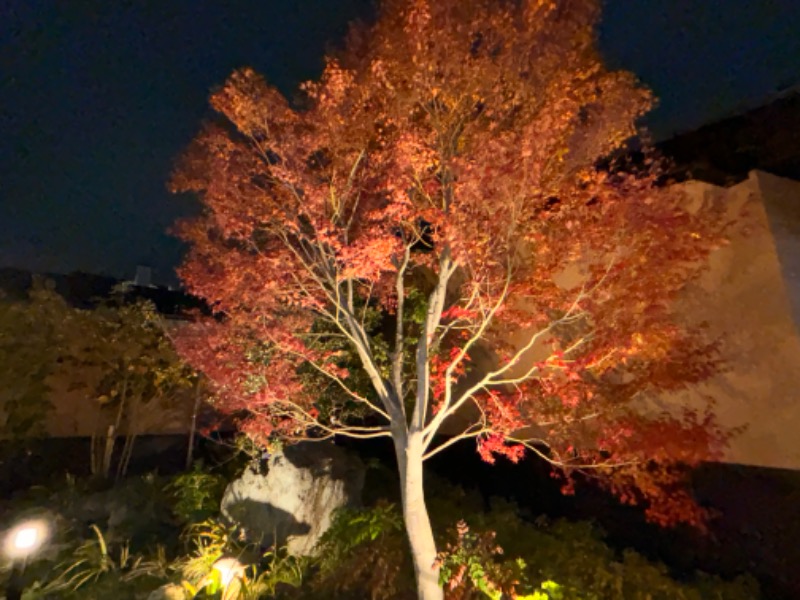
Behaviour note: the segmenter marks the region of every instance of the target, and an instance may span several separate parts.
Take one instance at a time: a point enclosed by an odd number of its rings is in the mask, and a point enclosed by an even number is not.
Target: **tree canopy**
[[[475,437],[480,455],[490,463],[499,454],[518,461],[528,448],[564,473],[591,468],[624,501],[644,504],[654,520],[699,522],[700,514],[680,485],[684,466],[718,456],[725,438],[709,413],[677,410],[655,414],[641,409],[646,400],[704,380],[718,369],[715,343],[676,314],[675,301],[702,271],[709,253],[721,242],[721,216],[712,200],[691,208],[677,189],[658,185],[658,163],[648,159],[634,173],[598,165],[623,151],[653,99],[630,73],[608,70],[597,51],[595,33],[600,4],[592,0],[456,1],[388,0],[374,25],[354,27],[342,52],[328,58],[320,80],[304,84],[300,101],[290,102],[250,68],[238,69],[210,99],[219,117],[206,123],[177,165],[171,188],[200,195],[204,214],[179,224],[178,232],[191,248],[180,273],[189,290],[210,302],[218,317],[196,325],[179,340],[181,351],[217,384],[223,407],[241,417],[241,427],[254,437],[392,436],[405,486],[405,460],[420,462],[456,440]],[[446,426],[453,436],[446,442],[436,435]]]

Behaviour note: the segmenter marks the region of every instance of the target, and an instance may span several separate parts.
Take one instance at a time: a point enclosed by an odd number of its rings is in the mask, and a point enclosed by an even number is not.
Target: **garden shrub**
[[[196,462],[190,471],[175,476],[165,488],[172,501],[172,510],[178,519],[185,524],[202,522],[219,513],[220,504],[226,485],[226,479],[220,475],[214,474],[204,469],[201,462]]]
[[[213,564],[222,557],[234,557],[245,566],[246,582],[240,598],[372,600],[401,600],[416,598],[412,568],[399,505],[382,499],[365,508],[340,510],[318,544],[316,558],[304,559],[287,556],[285,549],[263,548],[244,542],[236,528],[216,520],[225,479],[198,468],[175,477],[165,486],[164,479],[151,475],[127,480],[110,489],[100,490],[70,477],[61,489],[34,488],[16,497],[7,513],[20,515],[35,505],[50,505],[57,528],[48,554],[28,565],[25,574],[29,582],[24,600],[51,598],[146,598],[148,591],[167,583],[184,584],[202,597],[214,597]],[[666,567],[631,550],[618,552],[604,542],[602,531],[590,523],[523,519],[514,504],[493,498],[487,511],[482,497],[429,476],[431,518],[438,535],[439,558],[449,600],[516,598],[520,600],[755,600],[760,596],[754,579],[744,576],[731,581],[700,573],[684,581],[673,576]],[[127,508],[110,528],[111,515],[106,513],[93,527],[80,520],[88,500],[101,507],[122,505]],[[0,571],[0,590],[9,573]],[[182,537],[174,515],[184,524]],[[453,528],[458,517],[465,522]]]

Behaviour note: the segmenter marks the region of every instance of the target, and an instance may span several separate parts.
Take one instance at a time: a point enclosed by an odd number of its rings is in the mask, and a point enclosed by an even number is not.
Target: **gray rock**
[[[229,484],[222,499],[221,510],[225,517],[242,527],[248,540],[267,545],[286,545],[289,553],[298,556],[311,555],[318,540],[331,524],[333,511],[341,507],[359,505],[363,486],[365,469],[359,458],[332,444],[323,442],[305,442],[285,448],[283,452],[269,456],[267,474],[263,475],[249,469],[238,479]]]

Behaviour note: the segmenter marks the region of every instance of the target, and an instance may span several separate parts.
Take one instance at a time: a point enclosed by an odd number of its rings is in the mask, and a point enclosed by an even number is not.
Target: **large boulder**
[[[332,514],[337,508],[359,505],[364,481],[365,467],[358,458],[333,444],[321,442],[304,442],[286,448],[281,452],[269,456],[266,476],[248,468],[240,478],[229,484],[223,496],[221,507],[222,514],[242,528],[248,540],[266,545],[286,545],[289,553],[298,556],[311,555],[318,540],[331,524]]]

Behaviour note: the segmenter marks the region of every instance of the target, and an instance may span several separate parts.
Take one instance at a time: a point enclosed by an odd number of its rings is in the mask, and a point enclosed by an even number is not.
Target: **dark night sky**
[[[340,40],[351,18],[369,13],[370,0],[64,0],[0,0],[0,265],[56,272],[79,270],[131,277],[137,263],[156,266],[156,280],[170,281],[182,248],[164,232],[175,218],[192,210],[190,201],[169,196],[163,187],[174,157],[190,139],[206,113],[208,91],[236,67],[249,63],[289,95],[299,82],[317,75],[326,44]],[[796,0],[608,0],[602,32],[602,47],[612,65],[634,70],[662,100],[647,122],[660,138],[761,103],[780,89],[800,83],[800,11]]]

